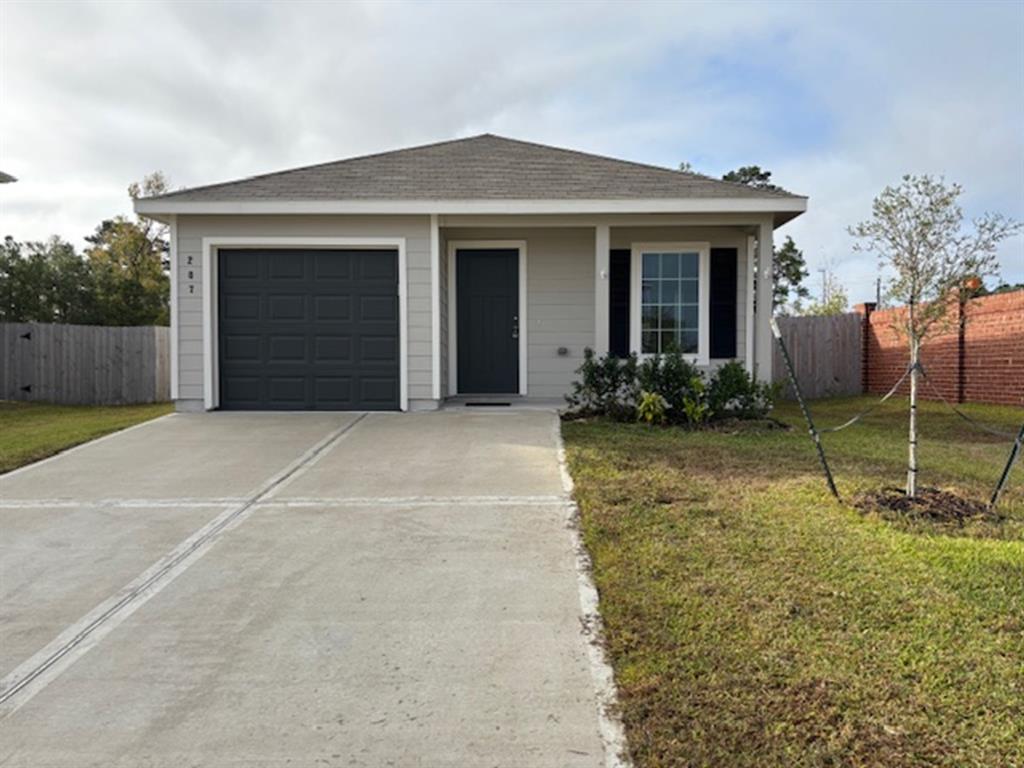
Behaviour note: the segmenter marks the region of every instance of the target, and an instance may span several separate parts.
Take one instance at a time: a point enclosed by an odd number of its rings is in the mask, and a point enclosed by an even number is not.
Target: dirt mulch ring
[[[903,489],[890,487],[874,492],[863,494],[856,499],[854,506],[863,512],[877,513],[886,518],[905,521],[931,523],[949,527],[963,527],[969,523],[978,522],[999,523],[1004,517],[981,501],[965,498],[955,493],[934,488],[919,489],[917,496],[913,498],[907,497]]]

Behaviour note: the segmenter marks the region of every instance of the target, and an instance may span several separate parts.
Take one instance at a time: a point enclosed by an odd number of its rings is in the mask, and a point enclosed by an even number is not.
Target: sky
[[[1002,2],[550,2],[186,2],[0,2],[0,168],[20,180],[0,187],[0,234],[31,241],[57,234],[79,245],[102,219],[131,212],[126,187],[159,169],[179,188],[373,152],[487,132],[671,167],[684,161],[714,177],[745,164],[770,169],[777,184],[810,197],[809,212],[775,232],[778,240],[790,234],[807,257],[812,291],[818,291],[821,268],[830,268],[855,302],[873,299],[878,268],[873,256],[854,253],[846,227],[868,217],[873,196],[906,173],[932,173],[964,186],[962,203],[968,217],[994,210],[1024,220],[1024,1]],[[1024,283],[1024,238],[1018,236],[999,251],[1003,280]]]

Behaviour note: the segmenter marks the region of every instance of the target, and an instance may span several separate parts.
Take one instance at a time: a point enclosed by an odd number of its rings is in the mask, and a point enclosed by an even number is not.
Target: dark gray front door
[[[368,250],[274,249],[221,249],[218,260],[218,323],[220,406],[224,409],[297,410],[396,410],[399,406],[398,256],[396,251]]]
[[[464,394],[510,394],[518,392],[519,362],[519,326],[518,251],[514,249],[458,249],[456,255],[457,330],[458,392]]]

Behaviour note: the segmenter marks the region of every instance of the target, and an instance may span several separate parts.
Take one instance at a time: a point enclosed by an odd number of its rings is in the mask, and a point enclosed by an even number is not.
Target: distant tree
[[[828,316],[846,313],[849,307],[848,294],[844,286],[840,284],[832,271],[825,271],[825,283],[822,298],[818,301],[813,301],[807,305],[799,307],[797,313],[806,316]]]
[[[773,270],[773,306],[778,309],[784,309],[792,296],[794,301],[798,302],[809,297],[809,290],[802,284],[804,279],[808,277],[809,273],[806,268],[806,262],[802,252],[796,245],[791,236],[787,235],[782,246],[774,249]]]
[[[729,172],[723,175],[722,179],[726,181],[738,183],[762,189],[773,190],[780,190],[781,188],[773,184],[770,180],[772,175],[771,171],[763,170],[758,166],[745,166]]]
[[[679,171],[691,173],[694,172],[693,166],[690,162],[686,161],[679,162]]]
[[[1020,231],[1021,224],[1001,215],[987,213],[973,221],[970,229],[964,228],[964,215],[958,203],[962,190],[958,184],[947,185],[940,177],[905,175],[897,186],[887,186],[873,201],[871,218],[850,228],[849,233],[860,240],[854,249],[877,254],[882,267],[895,273],[887,285],[887,298],[907,308],[898,315],[897,328],[908,340],[911,366],[908,468],[906,492],[911,498],[917,494],[917,424],[916,417],[921,343],[946,324],[947,310],[970,280],[994,275],[997,270],[996,250],[999,243]]]
[[[809,297],[809,291],[801,284],[808,275],[804,256],[791,237],[787,236],[782,246],[774,248],[773,271],[773,309],[785,313],[788,309],[787,304],[791,299],[799,305],[800,300]],[[765,190],[779,190],[780,188],[770,182],[771,171],[763,170],[758,166],[745,166],[722,175],[723,180]]]
[[[91,324],[97,322],[97,309],[94,294],[94,284],[89,264],[76,253],[73,245],[54,237],[44,242],[18,243],[8,235],[0,246],[0,320],[11,322],[30,322]]]
[[[151,219],[139,218],[133,220],[119,216],[102,222],[86,240],[90,245],[86,252],[95,282],[96,300],[105,325],[165,325],[169,323],[169,247],[167,226]],[[132,183],[127,190],[131,198],[161,194],[169,190],[166,180],[160,171],[145,177],[141,183]]]

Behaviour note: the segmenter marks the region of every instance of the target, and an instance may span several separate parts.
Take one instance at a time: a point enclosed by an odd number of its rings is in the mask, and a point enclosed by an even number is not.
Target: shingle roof
[[[786,191],[757,189],[696,174],[485,134],[479,136],[347,159],[174,192],[155,198],[184,202],[297,200],[308,201],[341,200],[604,200],[699,198],[799,198]]]

